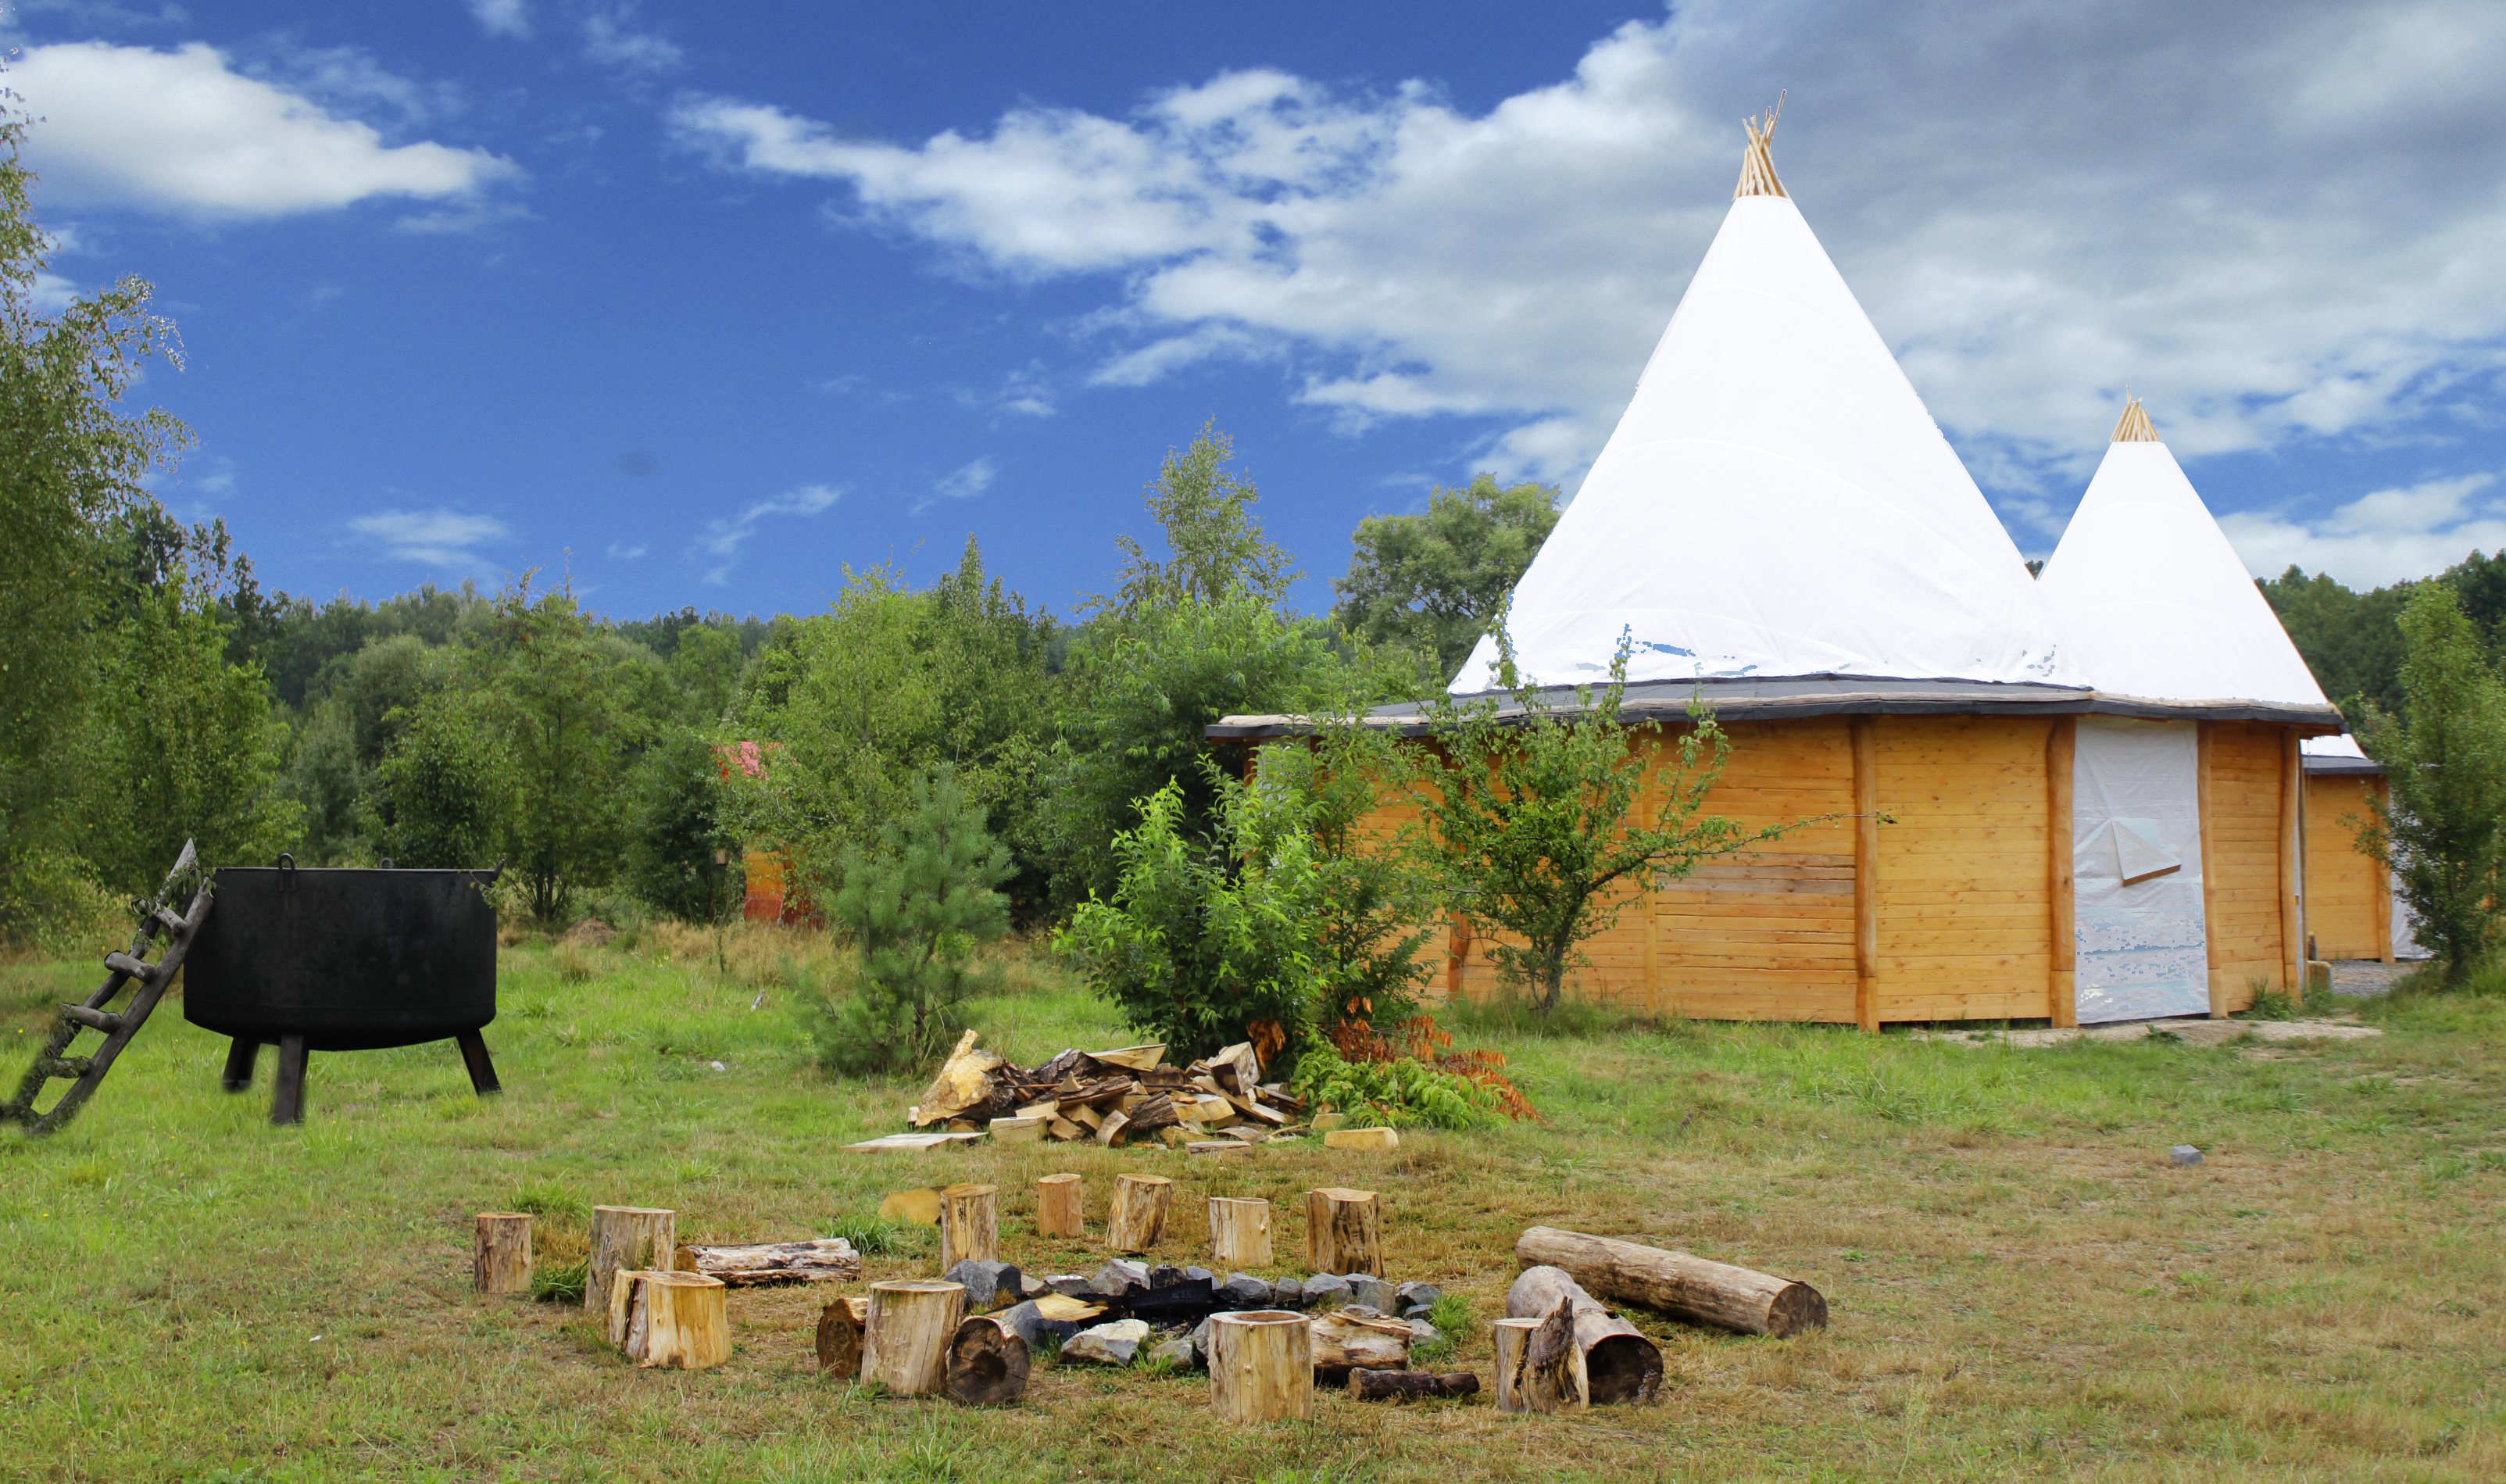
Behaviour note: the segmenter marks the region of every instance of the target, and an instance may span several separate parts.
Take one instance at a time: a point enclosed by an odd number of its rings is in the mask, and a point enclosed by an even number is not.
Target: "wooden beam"
[[[2047,747],[2049,897],[2051,923],[2050,1019],[2056,1028],[2076,1027],[2076,941],[2074,866],[2074,782],[2077,735],[2076,716],[2053,717]]]
[[[1856,1019],[1865,1032],[1877,1032],[1880,1028],[1878,1016],[1879,813],[1876,716],[1853,716],[1850,733],[1853,768],[1855,844],[1854,886],[1855,906]]]
[[[2227,991],[2220,965],[2222,952],[2214,885],[2219,868],[2213,851],[2212,794],[2210,783],[2213,763],[2214,722],[2198,721],[2197,795],[2199,817],[2206,979],[2208,991],[2209,1013],[2212,1018],[2225,1018],[2229,1012]]]
[[[2391,881],[2389,868],[2381,861],[2375,861],[2372,876],[2375,891],[2372,917],[2376,935],[2377,959],[2388,962],[2393,961],[2391,931]],[[2368,791],[2378,803],[2390,805],[2387,779],[2377,778],[2369,782]]]
[[[2282,752],[2279,846],[2279,875],[2281,897],[2283,992],[2293,1000],[2303,994],[2305,983],[2305,924],[2303,887],[2303,770],[2300,738],[2295,728],[2282,728]]]

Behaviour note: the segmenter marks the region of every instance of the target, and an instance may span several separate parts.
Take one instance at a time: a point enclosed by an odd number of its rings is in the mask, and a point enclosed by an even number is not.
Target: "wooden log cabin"
[[[1623,643],[1629,654],[1624,715],[1659,719],[1665,747],[1694,695],[1711,704],[1735,747],[1707,809],[1753,825],[1834,814],[1770,848],[1640,887],[1613,929],[1591,943],[1574,993],[1650,1014],[1851,1023],[2042,1019],[2057,1023],[2233,1011],[2303,975],[2301,738],[2341,726],[2265,607],[2264,618],[2296,677],[2248,663],[2267,647],[2228,587],[2262,604],[2239,566],[2223,588],[2217,526],[2159,573],[2109,564],[2103,539],[2058,551],[2040,585],[1774,174],[1768,122],[1752,124],[1736,197],[1602,453],[1515,592],[1508,621],[1522,673],[1553,692],[1600,679]],[[2265,682],[2225,684],[2112,661],[2115,603],[2134,626],[2165,608],[2186,642],[2234,641],[2231,659]],[[1444,987],[1474,997],[1497,991],[1496,969],[1466,922],[1450,929]],[[1302,731],[1298,717],[1232,716],[1209,735],[1254,742]],[[1485,639],[1450,685],[1457,695],[1493,689],[1494,643]],[[1423,732],[1414,706],[1389,706],[1375,723]],[[2144,474],[2145,456],[2110,454],[2120,473]],[[2070,603],[2049,602],[2067,562]],[[2126,527],[2145,513],[2119,499]],[[2177,592],[2177,565],[2202,579]]]
[[[2315,959],[2394,959],[2423,957],[2414,939],[2407,909],[2396,900],[2389,870],[2355,845],[2359,823],[2369,817],[2371,803],[2388,799],[2385,768],[2368,758],[2349,737],[2311,739],[2304,744],[2307,924]]]

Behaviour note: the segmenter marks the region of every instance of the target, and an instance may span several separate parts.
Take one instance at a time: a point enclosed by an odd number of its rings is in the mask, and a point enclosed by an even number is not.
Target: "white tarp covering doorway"
[[[2085,715],[2078,722],[2073,787],[2073,824],[2077,1020],[2085,1024],[2207,1013],[2209,1001],[2200,838],[2198,724]]]

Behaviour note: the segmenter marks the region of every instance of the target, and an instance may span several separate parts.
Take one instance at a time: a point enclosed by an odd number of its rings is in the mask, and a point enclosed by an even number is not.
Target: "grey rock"
[[[1025,1301],[1013,1306],[996,1317],[998,1321],[1032,1348],[1046,1331],[1041,1322],[1041,1312],[1033,1301]]]
[[[1414,1318],[1408,1321],[1414,1337],[1413,1342],[1414,1346],[1422,1346],[1435,1343],[1442,1339],[1441,1331],[1424,1320]]]
[[[1189,1266],[1183,1269],[1183,1277],[1185,1282],[1206,1282],[1215,1285],[1217,1281],[1215,1275],[1209,1270],[1197,1266]]]
[[[1273,1287],[1272,1304],[1283,1310],[1302,1310],[1305,1306],[1305,1298],[1302,1281],[1292,1277],[1280,1280]]]
[[[1255,1276],[1236,1272],[1230,1276],[1217,1291],[1217,1296],[1232,1309],[1240,1310],[1269,1309],[1277,1301],[1272,1284]]]
[[[1020,1293],[1023,1298],[1034,1299],[1056,1291],[1048,1283],[1032,1276],[1020,1274]]]
[[[2168,1154],[2171,1164],[2181,1167],[2198,1166],[2202,1163],[2203,1153],[2199,1147],[2188,1144],[2179,1144],[2169,1149]]]
[[[1107,1297],[1121,1298],[1135,1290],[1146,1290],[1149,1286],[1149,1271],[1144,1264],[1127,1259],[1115,1258],[1108,1261],[1086,1281],[1090,1292]]]
[[[1305,1279],[1303,1285],[1304,1307],[1309,1311],[1326,1312],[1339,1308],[1352,1301],[1353,1295],[1347,1281],[1337,1275],[1316,1274]]]
[[[1431,1310],[1442,1297],[1441,1289],[1433,1285],[1417,1282],[1406,1282],[1398,1285],[1395,1300],[1395,1312],[1405,1317]]]
[[[1394,1310],[1396,1291],[1391,1284],[1379,1278],[1360,1274],[1347,1276],[1353,1301],[1388,1313]]]
[[[1152,1348],[1150,1354],[1151,1359],[1162,1359],[1183,1368],[1194,1368],[1199,1364],[1198,1348],[1190,1337],[1183,1337],[1164,1342]]]
[[[1048,1275],[1042,1282],[1050,1291],[1068,1297],[1083,1297],[1089,1295],[1091,1279],[1085,1275],[1069,1274]]]
[[[1196,1363],[1206,1365],[1208,1352],[1208,1339],[1213,1320],[1205,1318],[1192,1330],[1188,1338],[1196,1357]]]
[[[1136,1320],[1123,1320],[1082,1330],[1065,1342],[1060,1353],[1063,1360],[1081,1360],[1117,1365],[1130,1365],[1149,1333],[1147,1322]]]
[[[1366,1304],[1351,1303],[1342,1306],[1336,1312],[1348,1317],[1369,1320],[1382,1320],[1389,1317],[1381,1310]]]
[[[968,1258],[955,1264],[943,1275],[943,1281],[959,1284],[966,1288],[965,1313],[972,1315],[986,1314],[1019,1302],[1024,1295],[1020,1270],[1013,1264]]]
[[[1146,1276],[1146,1286],[1152,1289],[1165,1288],[1180,1285],[1187,1280],[1188,1274],[1183,1268],[1168,1264],[1159,1264],[1149,1269]]]

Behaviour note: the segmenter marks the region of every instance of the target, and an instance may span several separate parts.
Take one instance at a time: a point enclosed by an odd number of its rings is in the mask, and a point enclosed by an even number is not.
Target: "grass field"
[[[303,1128],[268,1126],[268,1066],[250,1096],[217,1090],[223,1043],[186,1024],[170,1000],[73,1128],[49,1141],[0,1140],[0,1475],[12,1479],[1078,1480],[1886,1479],[2479,1480],[2505,1477],[2506,997],[2409,998],[2368,1007],[2383,1038],[2280,1049],[2143,1042],[2017,1052],[1813,1028],[1582,1023],[1574,1035],[1539,1035],[1486,1015],[1464,1036],[1506,1051],[1550,1121],[1479,1137],[1410,1134],[1394,1156],[1273,1148],[1219,1164],[1166,1152],[1021,1147],[900,1156],[845,1154],[841,1143],[894,1128],[916,1086],[831,1082],[812,1070],[779,973],[802,977],[821,950],[755,937],[719,973],[692,937],[633,949],[509,948],[492,1044],[508,1093],[474,1100],[450,1045],[315,1058]],[[1438,1281],[1475,1308],[1455,1360],[1484,1374],[1519,1229],[1535,1221],[1644,1238],[1815,1283],[1835,1315],[1826,1334],[1772,1343],[1636,1319],[1665,1349],[1665,1401],[1576,1417],[1503,1419],[1486,1402],[1366,1407],[1327,1394],[1310,1425],[1229,1431],[1207,1422],[1204,1380],[1071,1366],[1041,1371],[1024,1407],[993,1413],[877,1397],[814,1372],[814,1298],[786,1289],[734,1293],[735,1358],[714,1373],[637,1373],[572,1308],[475,1298],[467,1289],[470,1213],[529,1206],[562,1238],[591,1203],[673,1207],[685,1240],[767,1240],[820,1234],[869,1215],[886,1189],[960,1176],[1002,1183],[1006,1254],[1036,1273],[1092,1266],[1101,1254],[1032,1235],[1032,1178],[1061,1168],[1087,1174],[1093,1217],[1116,1171],[1165,1173],[1180,1185],[1166,1255],[1189,1263],[1203,1248],[1200,1194],[1263,1194],[1280,1204],[1283,1258],[1302,1237],[1295,1198],[1317,1183],[1381,1191],[1392,1277]],[[976,1007],[989,1043],[1021,1060],[1125,1038],[1109,1015],[1038,957],[1023,957],[1009,995]],[[92,987],[85,964],[0,968],[0,1043],[26,1048],[53,1003]],[[927,1272],[929,1247],[871,1260],[874,1278]],[[2170,1169],[2164,1147],[2188,1140],[2208,1151],[2199,1169]]]

